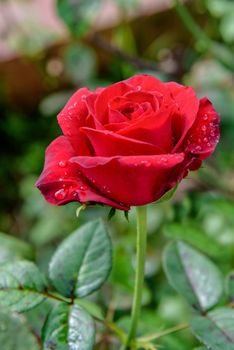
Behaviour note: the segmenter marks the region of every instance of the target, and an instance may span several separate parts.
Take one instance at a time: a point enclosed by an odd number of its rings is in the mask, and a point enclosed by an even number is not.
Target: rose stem
[[[136,270],[134,292],[133,301],[131,313],[131,318],[130,327],[126,343],[123,346],[121,350],[127,349],[132,340],[136,337],[137,328],[141,307],[142,294],[144,279],[145,256],[146,252],[147,228],[147,210],[145,205],[141,207],[136,207],[137,219],[137,228],[136,251]]]

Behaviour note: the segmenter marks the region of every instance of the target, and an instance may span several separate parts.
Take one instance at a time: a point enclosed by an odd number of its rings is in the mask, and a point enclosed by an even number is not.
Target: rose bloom
[[[200,167],[201,162],[212,154],[219,140],[219,117],[209,100],[205,97],[199,100],[191,87],[186,87],[174,82],[164,83],[149,75],[138,75],[105,88],[98,88],[93,92],[85,88],[81,88],[72,96],[58,116],[58,121],[63,133],[47,147],[44,168],[36,184],[48,202],[57,205],[62,205],[72,201],[89,204],[102,203],[118,209],[127,210],[132,206],[140,206],[156,201],[188,174],[189,170],[195,170]]]

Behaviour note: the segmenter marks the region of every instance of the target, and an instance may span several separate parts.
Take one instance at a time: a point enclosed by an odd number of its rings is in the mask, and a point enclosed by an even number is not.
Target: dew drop
[[[60,160],[62,161],[59,161],[58,165],[62,168],[66,167],[67,163],[65,160]]]
[[[136,88],[139,92],[142,88],[139,84]]]
[[[203,119],[205,121],[208,119],[208,115],[206,114],[204,114]]]
[[[83,185],[82,185],[79,187],[81,191],[87,190],[89,188],[87,186]]]
[[[86,97],[85,93],[84,95],[83,95],[80,97],[84,100]]]
[[[201,129],[204,133],[206,130],[206,126],[204,124],[201,128]]]
[[[207,136],[206,138],[205,136],[203,139],[204,142],[207,142],[208,140]]]
[[[160,160],[165,163],[169,160],[165,157],[161,157]]]
[[[54,195],[55,199],[60,200],[66,199],[65,198],[67,194],[67,190],[65,189],[61,189],[57,191],[56,191]]]
[[[211,131],[210,134],[213,138],[215,136],[215,132],[213,131]]]
[[[207,145],[209,147],[212,145],[208,142]]]
[[[72,197],[75,197],[73,198],[78,197],[78,192],[77,191],[73,191],[72,193]]]
[[[201,150],[201,146],[197,146],[195,147],[196,151],[200,151]]]
[[[61,176],[61,178],[59,178],[59,182],[62,182],[64,180]]]

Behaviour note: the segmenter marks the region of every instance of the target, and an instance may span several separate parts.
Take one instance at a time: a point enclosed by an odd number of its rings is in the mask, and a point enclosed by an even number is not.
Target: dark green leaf
[[[211,261],[205,256],[182,241],[176,241],[169,244],[166,248],[164,254],[164,268],[168,279],[173,288],[179,293],[183,295],[192,306],[200,310],[206,310],[216,304],[221,296],[222,292],[222,277],[219,271],[212,261]]]
[[[0,316],[0,338],[1,350],[40,350],[40,348],[35,337],[30,333],[29,328],[26,324],[22,316],[16,314],[6,313],[1,311]]]
[[[68,237],[59,247],[52,258],[49,268],[49,276],[55,288],[63,295],[67,297],[83,297],[91,293],[100,287],[107,278],[110,272],[112,259],[111,244],[110,238],[104,225],[100,219],[89,223],[81,227]]]
[[[226,308],[221,308],[210,312],[205,316],[195,316],[192,321],[192,330],[195,336],[210,349],[215,350],[234,350],[234,310]]]
[[[108,220],[111,220],[113,218],[116,213],[116,209],[115,208],[111,208],[108,214]]]
[[[43,301],[46,297],[42,294],[46,287],[44,279],[42,275],[36,266],[32,262],[24,261],[18,261],[20,262],[11,263],[4,265],[0,268],[0,306],[5,308],[9,308],[13,311],[22,312],[30,309],[34,307]]]
[[[43,350],[50,350],[54,349],[59,350],[92,350],[95,340],[95,330],[94,323],[91,317],[84,309],[77,305],[71,305],[60,303],[50,313],[46,322],[44,326],[42,335],[43,345]]]
[[[2,233],[0,233],[0,264],[10,261],[21,259],[32,259],[34,255],[33,252],[32,248],[28,244],[9,235]]]

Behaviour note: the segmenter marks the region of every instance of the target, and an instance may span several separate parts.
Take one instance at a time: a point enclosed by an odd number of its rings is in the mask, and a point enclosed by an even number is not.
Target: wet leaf
[[[52,258],[49,268],[49,276],[55,288],[63,295],[67,297],[83,297],[93,292],[99,288],[108,277],[111,267],[112,259],[111,242],[105,226],[100,219],[84,225],[73,233],[60,245]]]
[[[195,316],[192,321],[192,330],[195,336],[210,349],[215,350],[234,350],[234,310],[226,308],[221,308],[210,312],[205,316]]]
[[[18,261],[20,262],[10,263],[3,265],[0,269],[0,306],[4,308],[10,308],[11,311],[15,311],[20,312],[28,310],[36,306],[42,302],[46,297],[42,294],[45,290],[46,286],[43,276],[38,269],[36,265],[31,262],[25,261]]]
[[[50,313],[46,322],[43,329],[42,336],[43,346],[43,350],[50,350],[54,349],[59,350],[92,350],[95,340],[95,330],[94,323],[91,317],[84,309],[77,305],[70,305],[62,303],[54,308]]]
[[[182,241],[176,241],[169,244],[166,248],[164,252],[163,262],[165,271],[168,279],[173,288],[179,293],[183,295],[190,304],[197,309],[203,311],[208,309],[215,305],[219,300],[221,296],[223,288],[222,283],[222,276],[215,264],[204,255],[187,244]]]

